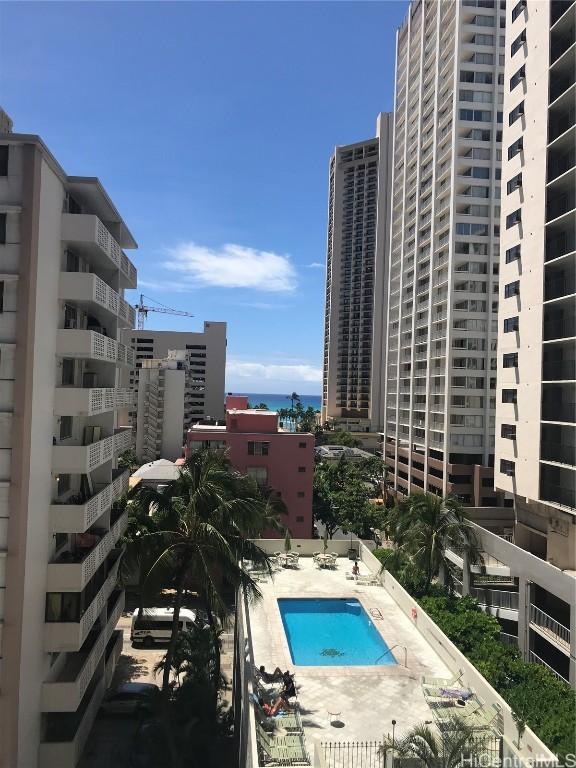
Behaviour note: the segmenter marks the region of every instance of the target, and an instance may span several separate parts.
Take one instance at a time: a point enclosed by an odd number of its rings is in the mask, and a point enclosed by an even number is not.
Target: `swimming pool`
[[[293,663],[299,665],[328,666],[385,665],[397,664],[394,656],[358,600],[325,598],[314,599],[278,598],[278,604]]]

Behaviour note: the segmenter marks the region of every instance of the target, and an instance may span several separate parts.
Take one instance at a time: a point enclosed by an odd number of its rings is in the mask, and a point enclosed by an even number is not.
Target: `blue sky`
[[[198,330],[205,319],[228,321],[228,391],[321,393],[321,380],[328,159],[334,147],[374,135],[377,113],[393,107],[395,30],[405,14],[406,2],[394,2],[12,3],[0,3],[0,92],[3,106],[13,118],[17,132],[39,133],[70,175],[99,175],[141,246],[130,254],[139,271],[140,291],[168,306],[194,313],[193,319],[150,314],[147,327]]]

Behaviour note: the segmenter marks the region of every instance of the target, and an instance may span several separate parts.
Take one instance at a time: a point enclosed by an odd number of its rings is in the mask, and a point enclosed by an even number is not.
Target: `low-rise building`
[[[327,461],[337,461],[344,456],[347,461],[356,462],[369,459],[374,458],[374,454],[372,454],[359,448],[336,445],[322,445],[315,448],[315,454],[320,460]]]
[[[290,432],[280,428],[278,412],[248,408],[248,398],[241,396],[227,396],[225,424],[198,424],[189,429],[187,437],[186,454],[205,448],[226,450],[232,466],[240,472],[253,476],[259,484],[270,487],[279,493],[287,508],[287,513],[282,522],[296,538],[310,538],[312,534],[312,494],[314,467],[314,438],[312,434]]]

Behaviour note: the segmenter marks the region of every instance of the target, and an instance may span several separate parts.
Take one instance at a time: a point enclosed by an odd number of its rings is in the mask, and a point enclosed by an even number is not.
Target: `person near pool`
[[[359,569],[358,562],[356,561],[355,560],[352,569],[352,575],[354,576],[358,576],[360,572]]]
[[[274,682],[278,682],[282,680],[284,676],[284,674],[278,666],[272,673],[267,672],[264,665],[259,667],[259,675],[263,681],[268,684]]]
[[[276,701],[270,704],[266,703],[261,696],[258,699],[258,703],[264,713],[269,716],[273,717],[281,710],[288,712],[293,711],[291,706],[281,694]]]
[[[280,696],[287,700],[297,695],[293,678],[288,671],[284,673],[283,678],[284,686],[280,693]]]

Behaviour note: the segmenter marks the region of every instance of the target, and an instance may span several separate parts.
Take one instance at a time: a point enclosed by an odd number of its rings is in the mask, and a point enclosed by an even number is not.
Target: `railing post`
[[[523,659],[527,661],[529,656],[530,646],[529,631],[530,610],[532,587],[531,582],[524,577],[520,576],[518,580],[518,648]]]

